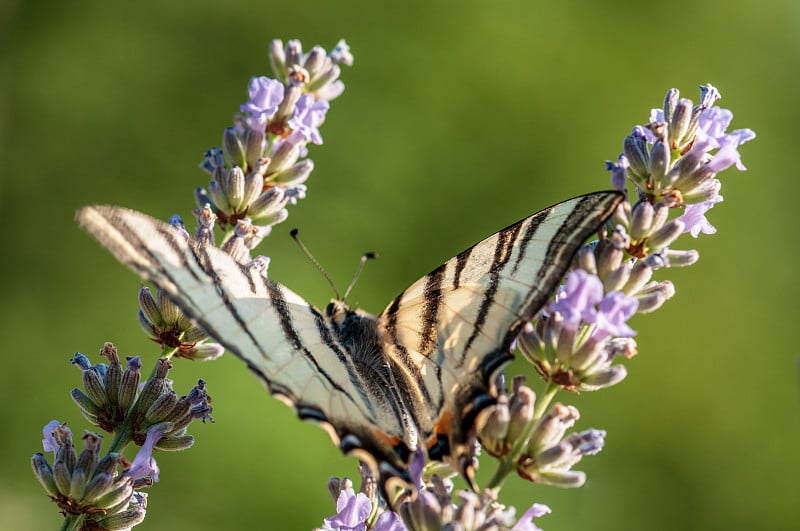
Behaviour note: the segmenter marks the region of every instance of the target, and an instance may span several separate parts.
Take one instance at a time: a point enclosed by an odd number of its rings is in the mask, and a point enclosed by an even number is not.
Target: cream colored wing
[[[469,439],[477,413],[494,402],[493,379],[496,372],[512,359],[510,347],[523,325],[535,315],[553,294],[579,247],[613,212],[624,196],[618,192],[608,191],[581,196],[552,206],[498,232],[456,256],[413,284],[393,301],[378,318],[387,352],[404,369],[400,376],[413,391],[417,401],[412,407],[432,458],[437,460],[452,454],[460,467],[468,466]]]
[[[77,219],[81,226],[112,252],[118,260],[166,292],[175,303],[213,338],[246,363],[254,373],[264,381],[272,393],[294,407],[301,418],[320,422],[345,453],[353,453],[371,464],[384,480],[396,476],[408,480],[403,408],[396,400],[383,394],[373,397],[370,390],[381,386],[374,372],[355,366],[351,356],[339,342],[323,314],[289,289],[264,277],[256,269],[241,265],[216,247],[199,245],[171,226],[138,212],[117,207],[91,206],[78,211]]]

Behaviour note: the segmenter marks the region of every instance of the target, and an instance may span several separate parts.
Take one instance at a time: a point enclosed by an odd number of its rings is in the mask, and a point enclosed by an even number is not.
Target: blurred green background
[[[583,412],[577,428],[608,429],[606,450],[576,467],[590,473],[584,489],[562,491],[510,479],[502,499],[524,511],[533,500],[549,504],[555,512],[537,522],[547,530],[799,529],[798,446],[797,217],[800,32],[800,3],[792,1],[554,2],[533,1],[389,2],[104,1],[6,0],[0,4],[0,221],[2,232],[0,331],[3,359],[0,374],[0,526],[4,529],[56,529],[61,519],[31,474],[29,459],[40,447],[42,425],[57,417],[80,433],[85,426],[67,392],[79,383],[79,372],[67,363],[75,350],[95,355],[104,341],[112,340],[124,355],[140,354],[151,363],[157,352],[139,331],[135,316],[139,282],[73,223],[74,210],[91,202],[120,204],[164,218],[177,211],[189,220],[194,186],[208,184],[197,165],[244,100],[249,77],[268,73],[267,44],[274,37],[331,47],[344,36],[357,60],[343,75],[348,90],[333,104],[322,132],[326,144],[310,148],[316,166],[305,198],[260,249],[272,257],[271,276],[322,306],[332,292],[287,235],[295,226],[340,286],[346,285],[363,250],[377,250],[382,258],[368,267],[350,301],[375,312],[409,283],[480,238],[547,205],[581,193],[609,187],[603,160],[616,158],[632,125],[644,122],[670,86],[696,101],[700,83],[712,82],[723,92],[720,105],[735,111],[734,128],[751,127],[759,137],[741,149],[748,173],[731,170],[722,175],[724,202],[709,214],[719,234],[682,243],[702,253],[695,267],[661,272],[676,283],[677,295],[658,313],[634,318],[641,354],[628,363],[629,378],[613,389],[578,397],[561,396]],[[356,475],[356,460],[342,456],[320,428],[296,420],[293,412],[271,397],[234,357],[207,364],[178,363],[171,375],[180,394],[204,376],[214,399],[216,424],[191,426],[197,442],[189,452],[159,455],[162,482],[151,488],[147,521],[136,529],[310,529],[335,511],[324,486],[330,475]]]

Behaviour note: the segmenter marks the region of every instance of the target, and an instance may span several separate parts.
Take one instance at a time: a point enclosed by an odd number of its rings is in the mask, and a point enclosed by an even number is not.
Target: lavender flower
[[[337,502],[337,515],[324,519],[324,525],[322,529],[329,531],[366,531],[366,521],[372,510],[372,505],[368,497],[360,492],[356,494],[352,488],[342,490],[339,495]]]
[[[589,323],[594,322],[597,314],[595,307],[603,298],[603,288],[602,283],[598,277],[590,274],[582,269],[572,270],[568,275],[565,283],[555,302],[550,305],[550,311],[560,313],[566,324],[577,326],[581,321]]]
[[[152,453],[156,445],[163,436],[168,431],[172,429],[171,423],[167,422],[151,427],[147,434],[146,439],[127,471],[127,473],[134,481],[143,479],[146,477],[152,478],[153,482],[159,482],[159,469],[157,465],[156,460],[152,457]]]
[[[716,233],[716,228],[708,222],[705,215],[715,204],[723,200],[722,196],[716,196],[710,200],[695,204],[687,205],[683,214],[679,219],[684,223],[684,232],[689,232],[696,239],[702,231],[703,234],[712,234]]]
[[[267,121],[277,110],[279,105],[284,97],[284,85],[278,81],[263,76],[251,78],[248,89],[249,100],[240,106],[240,110],[248,115],[247,125],[252,129],[263,131],[266,127]]]
[[[295,108],[294,116],[289,120],[288,125],[295,131],[300,132],[306,141],[310,141],[316,144],[322,144],[322,138],[318,128],[324,121],[325,115],[329,108],[329,103],[325,100],[318,100],[309,94],[305,94],[298,101]]]
[[[631,337],[637,333],[625,323],[636,311],[638,307],[638,302],[636,298],[630,297],[619,291],[615,291],[606,295],[599,304],[594,322],[596,326],[596,333],[601,336]]]
[[[541,531],[541,529],[532,522],[533,518],[538,518],[547,514],[551,513],[551,509],[547,505],[536,503],[534,503],[520,518],[511,531]]]

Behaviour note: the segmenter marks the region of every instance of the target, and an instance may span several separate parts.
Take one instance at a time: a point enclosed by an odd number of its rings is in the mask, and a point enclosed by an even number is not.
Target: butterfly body
[[[528,217],[492,235],[449,260],[404,290],[377,316],[349,308],[343,301],[332,301],[322,312],[292,291],[209,244],[188,239],[175,228],[140,213],[119,207],[93,206],[78,211],[79,224],[108,248],[120,261],[160,288],[210,335],[247,364],[273,394],[295,408],[301,418],[319,422],[345,453],[357,456],[371,467],[386,491],[388,483],[410,484],[408,465],[411,452],[422,447],[430,459],[448,461],[471,482],[474,433],[477,418],[495,399],[494,379],[498,371],[512,359],[511,347],[522,326],[549,300],[581,244],[611,215],[623,196],[617,192],[599,192],[568,200]]]

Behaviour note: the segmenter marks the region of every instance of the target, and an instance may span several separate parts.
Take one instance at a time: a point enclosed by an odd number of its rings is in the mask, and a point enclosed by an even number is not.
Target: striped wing
[[[536,314],[554,292],[581,244],[611,215],[623,197],[619,192],[600,192],[571,199],[537,213],[496,233],[451,259],[412,285],[394,300],[378,318],[388,354],[404,367],[403,375],[411,386],[419,388],[414,416],[424,419],[420,427],[431,457],[437,459],[450,455],[468,478],[470,436],[477,413],[493,402],[492,381],[497,371],[511,359],[510,348],[522,326]]]
[[[215,247],[198,245],[186,238],[173,227],[138,212],[117,207],[91,206],[78,211],[77,219],[81,226],[100,241],[124,264],[168,293],[169,297],[210,335],[247,363],[251,370],[265,382],[272,393],[294,407],[301,418],[320,422],[345,453],[352,453],[380,468],[383,475],[407,478],[405,459],[400,458],[396,449],[404,439],[404,426],[400,414],[370,397],[363,379],[365,373],[353,365],[352,358],[338,341],[321,312],[287,288],[264,277],[256,269],[243,266]]]

